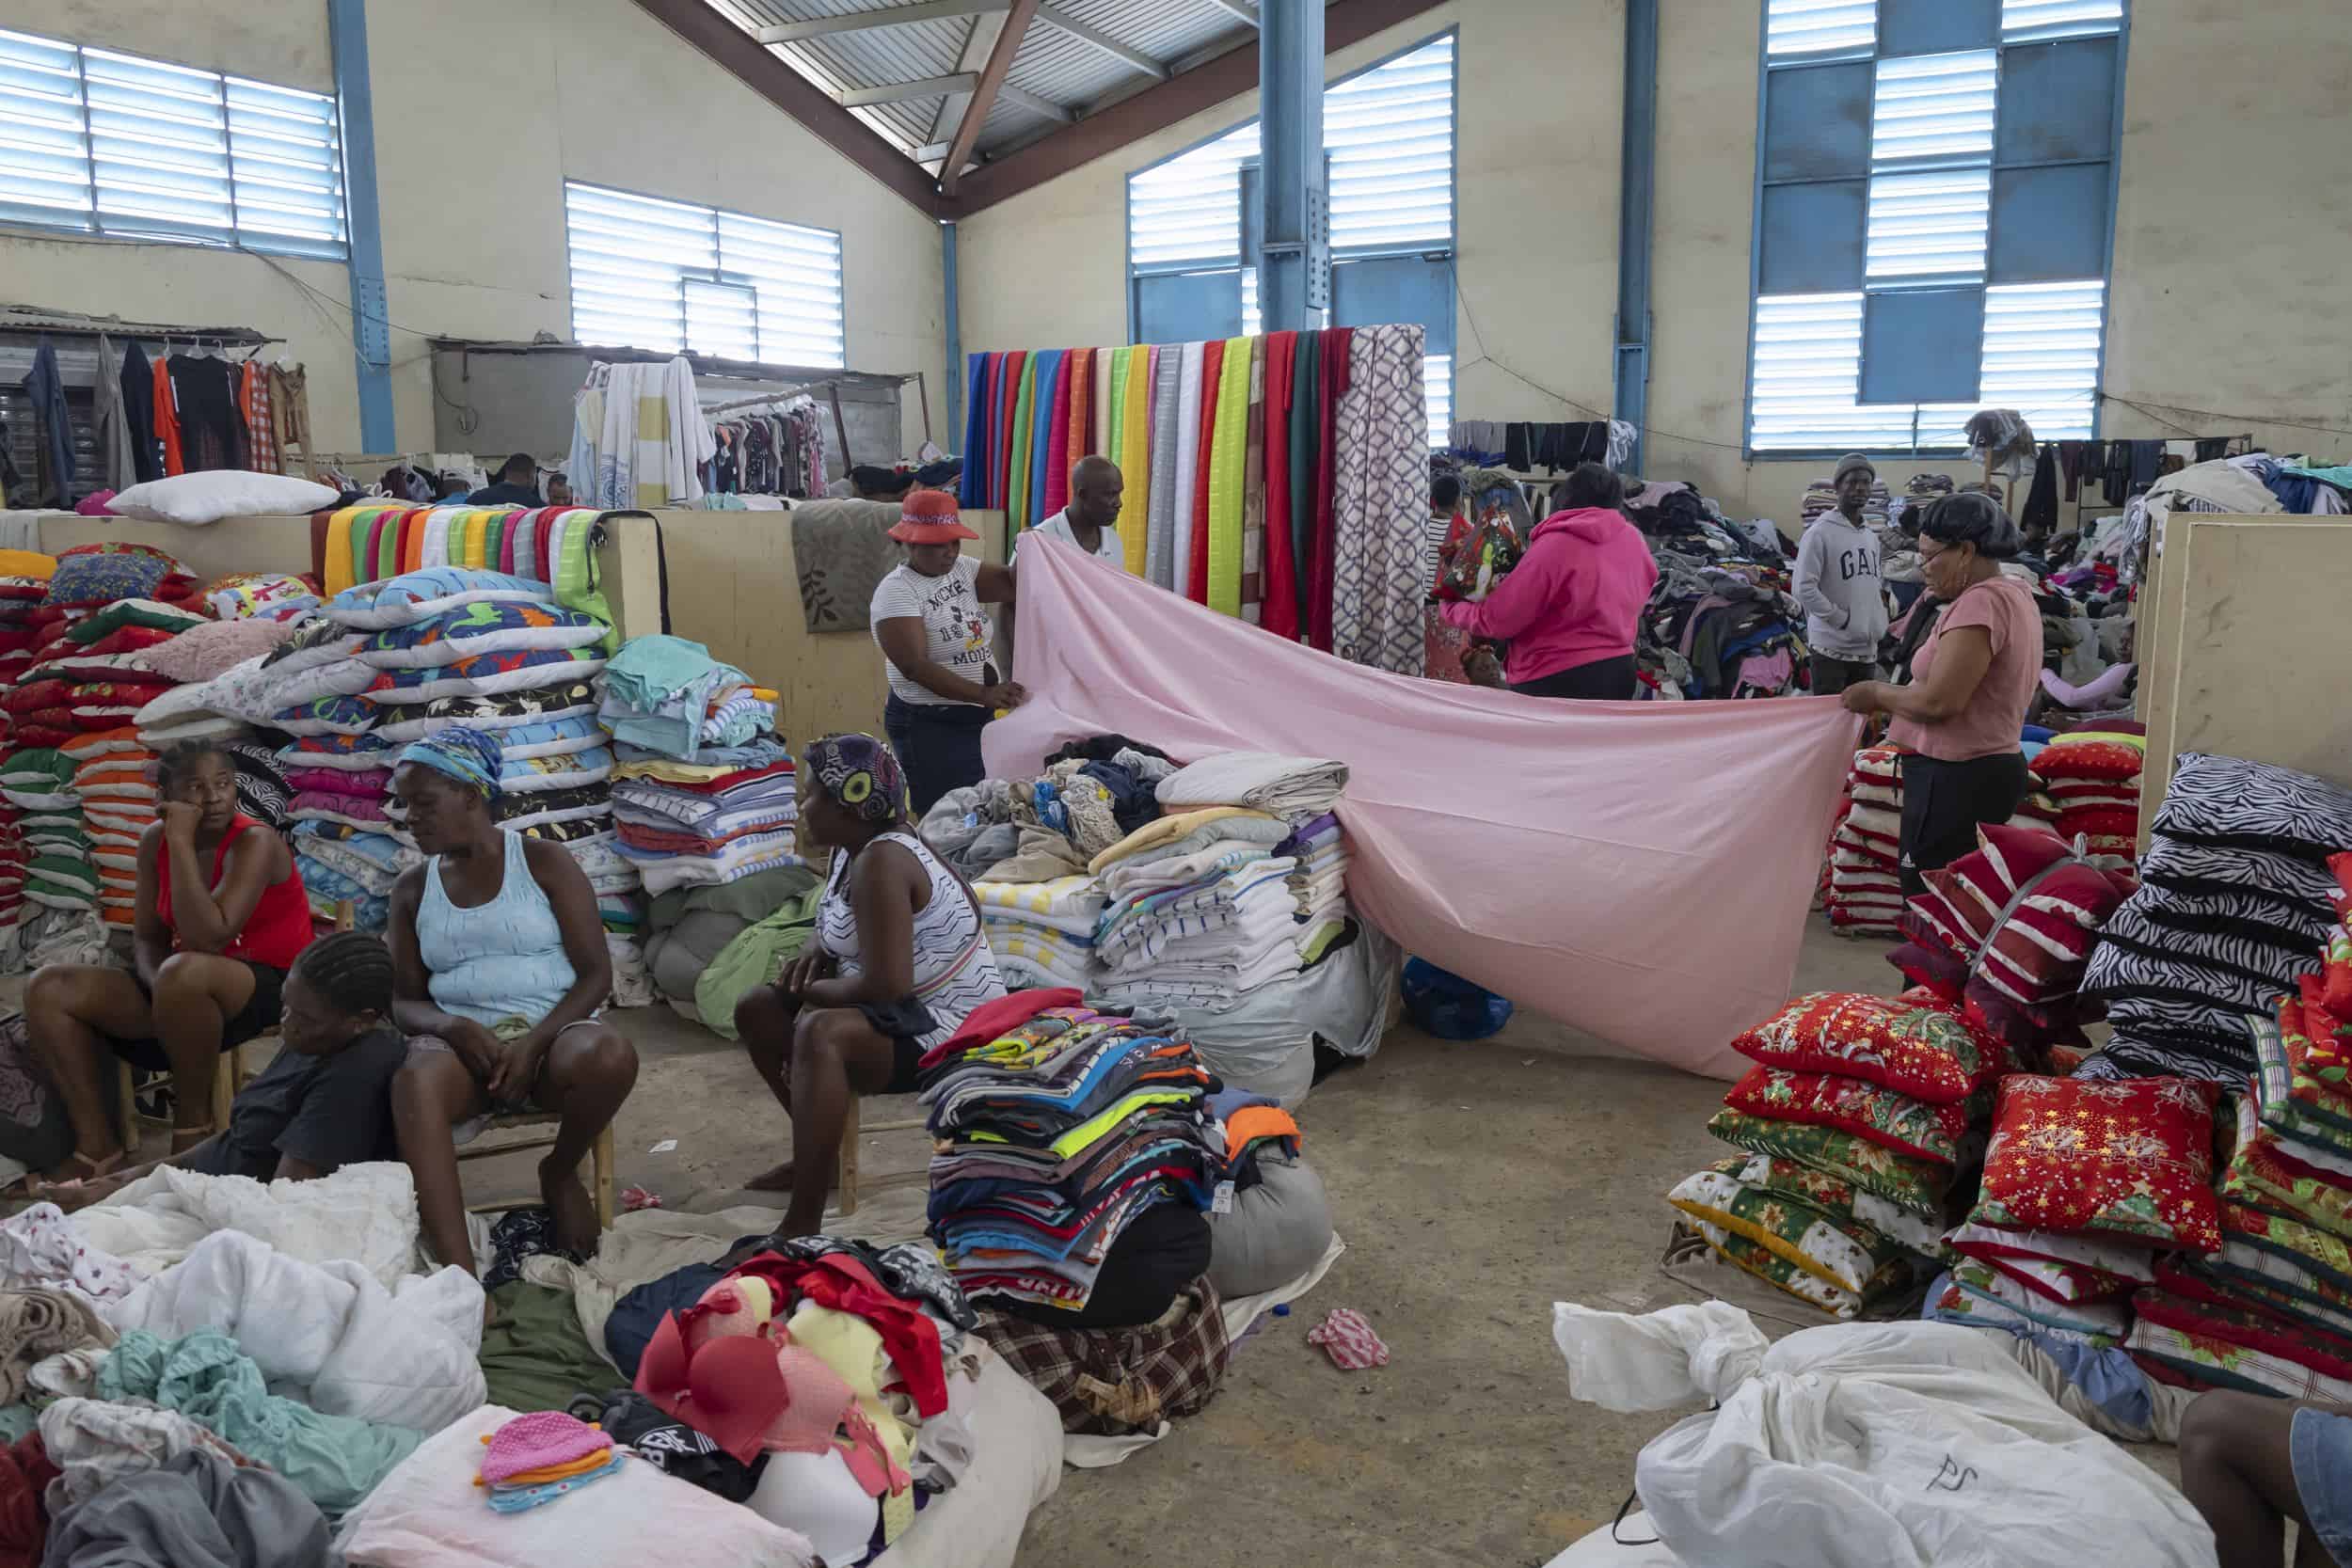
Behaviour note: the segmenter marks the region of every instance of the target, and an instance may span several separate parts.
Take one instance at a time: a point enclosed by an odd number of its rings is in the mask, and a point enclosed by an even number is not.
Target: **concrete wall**
[[[2107,406],[2102,431],[2112,438],[2251,432],[2279,450],[2352,451],[2352,440],[2292,425],[2352,427],[2352,396],[2341,369],[2352,325],[2352,277],[2333,259],[2352,234],[2352,195],[2321,182],[2297,184],[2291,205],[2250,210],[2240,191],[2352,136],[2352,41],[2343,33],[2340,0],[2286,0],[2254,8],[2204,0],[2134,0],[2105,383],[2118,395],[2234,415],[2228,420]],[[1597,409],[1611,406],[1624,16],[1623,0],[1454,0],[1332,59],[1336,76],[1453,26],[1459,27],[1457,414],[1502,420],[1582,418],[1561,398]],[[1761,0],[1661,5],[1648,473],[1695,481],[1731,511],[1794,525],[1804,486],[1827,467],[1818,460],[1747,463],[1741,454]],[[1124,178],[1256,113],[1253,93],[962,222],[960,247],[963,344],[973,350],[1124,341]],[[1967,476],[1965,464],[1886,455],[1880,472],[1895,485],[1920,469]]]
[[[421,451],[434,442],[434,391],[424,334],[526,340],[541,329],[570,337],[563,181],[569,178],[836,230],[843,233],[848,360],[860,371],[928,373],[934,420],[945,420],[943,276],[938,228],[626,0],[402,0],[370,8],[370,44],[399,445]],[[11,301],[157,321],[251,325],[287,340],[287,351],[309,365],[313,421],[323,450],[358,451],[360,439],[344,268],[187,247],[40,238],[33,230],[0,232],[0,295]],[[9,26],[324,92],[334,87],[325,0],[253,6],[219,0],[21,0],[7,19]],[[921,414],[911,387],[905,401],[908,451],[920,440]]]

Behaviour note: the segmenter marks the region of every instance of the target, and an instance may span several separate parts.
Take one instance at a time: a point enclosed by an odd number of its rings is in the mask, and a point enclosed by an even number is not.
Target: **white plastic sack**
[[[1655,1528],[1645,1513],[1633,1511],[1620,1524],[1606,1526],[1584,1536],[1547,1563],[1543,1568],[1685,1568],[1682,1560],[1657,1540]],[[1618,1544],[1620,1534],[1626,1541],[1645,1544],[1629,1545]]]
[[[1983,1330],[1931,1323],[1852,1323],[1804,1330],[1769,1347],[1745,1312],[1713,1302],[1635,1317],[1555,1303],[1554,1338],[1568,1364],[1574,1396],[1616,1411],[1656,1409],[1713,1398],[1720,1408],[1678,1422],[1645,1446],[1636,1464],[1636,1489],[1663,1544],[1692,1568],[2077,1568],[2090,1563],[2132,1563],[2137,1568],[2215,1568],[2213,1534],[2179,1491],[2061,1408]]]

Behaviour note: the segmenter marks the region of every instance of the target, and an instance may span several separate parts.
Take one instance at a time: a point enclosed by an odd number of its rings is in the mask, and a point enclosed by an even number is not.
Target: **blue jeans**
[[[967,704],[910,704],[893,694],[885,707],[885,733],[906,773],[912,812],[917,822],[942,797],[953,790],[977,784],[985,776],[980,733],[992,717],[986,708]]]

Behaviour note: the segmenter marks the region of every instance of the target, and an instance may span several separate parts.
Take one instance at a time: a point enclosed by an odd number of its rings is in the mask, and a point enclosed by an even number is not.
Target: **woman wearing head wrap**
[[[411,1036],[408,1058],[393,1084],[393,1106],[402,1155],[411,1167],[426,1243],[440,1263],[472,1267],[454,1150],[453,1125],[488,1115],[540,1107],[561,1117],[554,1145],[539,1165],[541,1186],[561,1246],[583,1254],[597,1244],[597,1214],[577,1169],[632,1087],[638,1065],[632,1045],[598,1016],[611,991],[611,964],[593,892],[584,874],[564,847],[500,830],[490,812],[502,766],[499,741],[484,732],[454,726],[406,746],[397,757],[390,791],[426,863],[401,876],[391,894],[388,937],[394,961],[393,1020]]]
[[[1962,492],[1932,503],[1921,523],[1919,551],[1928,592],[1942,604],[1932,629],[1912,657],[1912,683],[1903,687],[1873,680],[1848,687],[1841,699],[1852,713],[1891,715],[1888,740],[1903,750],[1900,871],[1906,895],[1925,891],[1924,875],[1973,850],[1979,824],[2006,822],[2026,792],[2021,734],[2044,657],[2041,616],[2028,583],[2003,574],[1999,563],[2020,553],[2020,531],[1996,501],[1982,493]]]
[[[791,1192],[783,1237],[811,1234],[819,1227],[852,1094],[909,1094],[917,1088],[917,1065],[924,1053],[950,1037],[974,1008],[1007,994],[971,893],[915,835],[906,816],[905,782],[889,746],[868,735],[835,735],[812,744],[798,772],[798,839],[803,857],[832,851],[813,942],[775,983],[746,993],[736,1008],[736,1023],[755,1067],[792,1119],[792,1159],[747,1183],[754,1190]]]
[[[961,554],[958,542],[978,537],[960,521],[954,499],[943,491],[917,490],[907,496],[901,519],[889,533],[907,547],[908,560],[878,583],[868,610],[873,636],[885,659],[890,692],[884,724],[912,785],[912,809],[918,817],[948,791],[978,783],[984,776],[979,733],[996,709],[1017,705],[1025,694],[1019,685],[996,679],[989,618],[980,606],[1013,602],[1013,573]]]

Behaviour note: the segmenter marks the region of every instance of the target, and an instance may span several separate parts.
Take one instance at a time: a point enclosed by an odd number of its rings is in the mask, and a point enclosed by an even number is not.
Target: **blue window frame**
[[[1443,444],[1450,426],[1454,314],[1455,34],[1451,30],[1326,87],[1324,107],[1333,263],[1331,325],[1421,322],[1427,330],[1424,375],[1432,444]],[[1257,273],[1245,225],[1260,153],[1258,120],[1254,119],[1130,176],[1127,187],[1130,341],[1141,343],[1182,342],[1258,333]]]
[[[2095,435],[2123,80],[2126,0],[1768,0],[1763,19],[1745,445],[1751,457],[1804,457],[1855,450],[1928,454],[1960,451],[1965,418],[1983,405],[2016,408],[2043,439]]]

